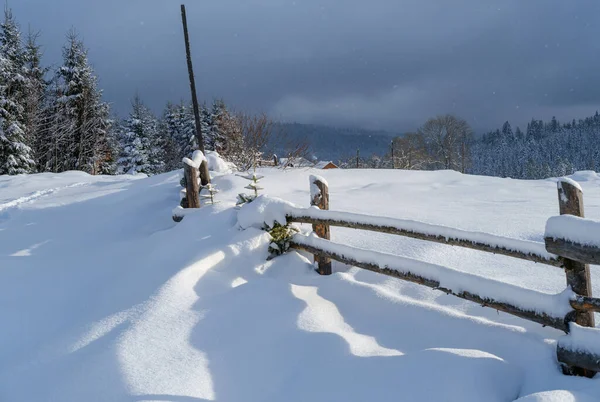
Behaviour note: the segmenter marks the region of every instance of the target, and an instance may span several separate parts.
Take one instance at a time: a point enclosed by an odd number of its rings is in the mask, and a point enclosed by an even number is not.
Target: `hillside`
[[[423,287],[336,263],[332,277],[317,276],[307,256],[293,252],[267,262],[269,235],[257,228],[240,229],[233,203],[248,181],[231,174],[218,175],[213,181],[221,189],[216,206],[205,206],[176,225],[170,215],[179,198],[179,172],[145,178],[141,176],[92,176],[79,172],[0,177],[0,401],[180,401],[447,401],[595,401],[600,393],[600,381],[563,376],[556,363],[555,342],[563,333]],[[415,220],[541,242],[546,220],[559,212],[554,180],[526,181],[464,175],[452,171],[332,170],[319,172],[329,181],[332,209]],[[545,293],[560,293],[566,284],[562,270],[504,257],[394,236],[333,228],[335,242],[411,257]],[[265,193],[308,207],[310,169],[262,169]],[[584,188],[587,217],[600,218],[600,177],[592,172],[580,172],[573,176]],[[595,295],[600,294],[600,269],[592,266]]]
[[[398,134],[382,131],[376,131],[360,129],[351,129],[309,124],[289,123],[281,123],[276,126],[276,129],[285,134],[285,138],[293,142],[305,141],[309,144],[312,156],[320,160],[327,160],[338,161],[350,157],[355,156],[358,148],[363,157],[368,157],[373,154],[384,155],[389,151],[392,138]],[[285,155],[284,149],[279,148],[275,151]]]

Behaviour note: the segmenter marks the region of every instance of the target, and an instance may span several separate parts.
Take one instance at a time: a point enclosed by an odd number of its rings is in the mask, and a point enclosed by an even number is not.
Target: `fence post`
[[[206,160],[202,160],[199,170],[200,178],[202,186],[204,186],[210,183],[210,175],[208,165]]]
[[[570,180],[560,180],[557,182],[560,213],[562,215],[568,214],[580,217],[584,217],[583,193],[578,185]],[[576,294],[584,296],[591,296],[591,278],[589,265],[566,258],[564,258],[564,266],[567,280],[567,284]],[[565,374],[580,375],[592,378],[596,372],[578,367],[572,366],[568,364],[572,360],[568,351],[560,347],[560,344],[557,348],[557,360],[563,364],[563,370]],[[576,311],[574,320],[577,324],[587,327],[595,327],[594,313],[590,311]]]
[[[583,193],[577,184],[564,180],[559,180],[557,184],[558,188],[558,196],[561,215],[569,214],[580,217],[584,217]],[[564,258],[564,261],[567,283],[576,294],[584,296],[592,296],[591,285],[591,278],[589,265],[576,261]],[[576,316],[575,321],[579,325],[587,327],[595,327],[593,312],[578,311]]]
[[[198,177],[198,169],[195,168],[184,162],[184,172],[186,184],[186,196],[188,208],[200,208],[199,188]]]
[[[316,206],[320,209],[325,210],[329,210],[329,194],[327,182],[322,178],[318,176],[310,176],[311,200],[310,202],[312,206]],[[330,258],[315,255],[314,260],[318,265],[318,273],[321,275],[332,275],[332,264]],[[313,231],[321,238],[330,240],[330,226],[322,224],[313,224]]]

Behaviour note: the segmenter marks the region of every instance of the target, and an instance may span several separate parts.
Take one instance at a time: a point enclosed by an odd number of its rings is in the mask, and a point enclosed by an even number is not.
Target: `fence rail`
[[[563,317],[552,316],[552,315],[522,308],[510,303],[501,301],[488,297],[478,295],[472,292],[464,291],[455,291],[447,287],[442,286],[440,281],[436,279],[427,277],[413,273],[409,270],[395,269],[389,266],[383,266],[375,261],[366,261],[363,259],[359,260],[345,254],[330,250],[327,250],[327,245],[322,243],[316,245],[312,244],[307,244],[300,240],[301,236],[296,236],[290,245],[294,249],[306,251],[318,257],[331,259],[348,265],[353,266],[429,287],[460,298],[477,303],[485,307],[490,307],[540,324],[544,326],[549,326],[563,331],[568,333],[568,321]]]
[[[353,220],[345,220],[323,217],[317,217],[305,215],[295,216],[289,216],[292,222],[350,228],[397,235],[422,240],[477,250],[516,258],[531,261],[561,268],[563,268],[564,264],[563,258],[543,252],[529,251],[523,251],[515,248],[511,248],[500,245],[482,242],[471,238],[467,235],[461,237],[456,235],[445,235],[426,233],[416,230],[403,229],[396,226],[371,224],[371,223],[357,222]],[[540,245],[542,249],[545,245],[541,243],[528,242],[488,235],[491,238],[502,240],[512,240],[516,243],[520,242],[527,245]],[[427,225],[435,230],[436,225]],[[437,228],[444,229],[448,229],[442,226],[437,226]],[[319,211],[309,211],[313,213]],[[358,214],[352,214],[354,217]]]
[[[484,233],[468,232],[446,227],[411,221],[340,212],[329,211],[329,194],[327,181],[317,176],[310,176],[311,204],[320,209],[295,210],[287,215],[288,222],[312,224],[318,238],[311,238],[301,235],[294,236],[291,242],[291,248],[312,253],[321,275],[331,275],[331,260],[426,286],[525,319],[569,333],[571,321],[583,327],[595,327],[593,312],[600,312],[600,299],[592,297],[589,263],[600,264],[600,247],[578,244],[566,239],[546,236],[545,243],[539,243],[507,238]],[[498,297],[485,296],[471,288],[457,290],[442,284],[439,278],[421,273],[417,270],[399,267],[399,264],[425,263],[403,257],[369,251],[367,256],[356,257],[355,251],[366,251],[330,242],[330,226],[365,230],[396,235],[503,255],[565,269],[567,286],[572,292],[560,314],[534,307],[530,308]],[[566,373],[591,377],[600,370],[600,355],[567,346],[558,342],[557,357]],[[560,213],[584,218],[582,192],[576,182],[566,179],[558,182],[558,196]],[[401,261],[397,264],[389,262],[391,256]],[[600,330],[592,330],[596,334],[600,344]],[[556,297],[560,296],[545,295],[540,293],[540,297]]]

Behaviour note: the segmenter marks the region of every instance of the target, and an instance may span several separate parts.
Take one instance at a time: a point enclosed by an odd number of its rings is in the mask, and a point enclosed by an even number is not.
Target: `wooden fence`
[[[292,248],[313,253],[320,275],[331,275],[331,260],[433,288],[461,298],[569,333],[571,321],[583,327],[594,327],[594,312],[600,312],[600,299],[592,297],[589,263],[600,264],[600,248],[577,244],[563,239],[545,238],[545,244],[528,242],[457,230],[435,225],[406,225],[404,221],[387,218],[375,218],[363,215],[330,211],[328,184],[319,177],[311,176],[311,205],[320,209],[299,209],[287,215],[288,222],[312,224],[318,239],[297,235],[291,241]],[[371,258],[355,258],[352,247],[339,245],[330,241],[331,226],[358,229],[391,234],[503,255],[546,265],[565,270],[567,286],[574,292],[569,299],[570,311],[563,316],[555,316],[535,308],[528,309],[518,305],[479,294],[473,291],[455,290],[443,286],[439,278],[429,277],[416,270],[392,268],[382,261],[389,261],[390,255],[369,251]],[[559,342],[557,357],[565,373],[591,376],[600,371],[600,356],[575,348],[562,346]],[[584,217],[582,192],[576,183],[567,180],[558,182],[558,197],[560,213]],[[412,262],[405,258],[398,256],[399,264]],[[600,329],[597,337],[600,343]]]

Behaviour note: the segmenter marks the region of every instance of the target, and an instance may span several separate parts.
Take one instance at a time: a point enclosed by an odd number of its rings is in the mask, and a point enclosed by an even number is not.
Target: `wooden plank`
[[[309,177],[312,181],[311,186],[314,184],[319,189],[319,193],[314,195],[310,202],[312,206],[316,206],[320,209],[325,210],[329,210],[329,192],[327,183],[314,176]],[[314,259],[318,266],[318,272],[322,275],[332,275],[332,263],[330,259],[324,256],[315,255]],[[325,224],[317,223],[313,225],[313,230],[317,235],[319,237],[330,241],[330,226]]]
[[[563,264],[563,259],[559,257],[552,259],[547,259],[540,255],[522,252],[485,244],[464,239],[450,238],[407,230],[389,226],[368,224],[330,219],[320,219],[307,216],[293,216],[288,218],[293,222],[312,224],[320,224],[332,226],[358,229],[390,234],[399,235],[411,238],[467,248],[516,258],[535,262],[562,268]]]
[[[587,377],[593,377],[596,372],[600,372],[600,356],[577,350],[572,350],[563,346],[559,343],[557,347],[557,358],[559,362],[567,366],[565,369],[569,374],[583,375]]]
[[[564,262],[567,284],[577,295],[586,296],[592,296],[591,281],[591,277],[589,265],[573,259],[565,258]],[[559,205],[561,215],[567,214],[582,217],[584,216],[583,194],[579,187],[575,185],[571,182],[559,180],[557,184]],[[585,327],[595,327],[593,311],[577,311],[577,313],[574,321],[578,324]]]
[[[490,307],[521,318],[558,329],[568,333],[568,324],[565,318],[548,316],[549,315],[519,308],[510,304],[479,296],[468,292],[455,293],[449,289],[441,287],[439,281],[434,280],[422,277],[414,274],[401,272],[393,269],[383,268],[377,265],[369,263],[357,261],[353,259],[333,252],[329,252],[310,246],[292,242],[291,247],[295,249],[307,251],[312,254],[329,258],[351,266],[359,267],[374,272],[397,278],[422,285],[451,294],[457,297],[477,303],[485,307]]]
[[[600,298],[596,298],[587,296],[583,296],[577,295],[569,302],[574,309],[582,311],[591,311],[600,312]]]
[[[559,255],[565,258],[583,263],[598,265],[600,265],[600,247],[584,245],[576,243],[563,239],[557,239],[548,237],[545,238],[546,250],[551,253]]]

